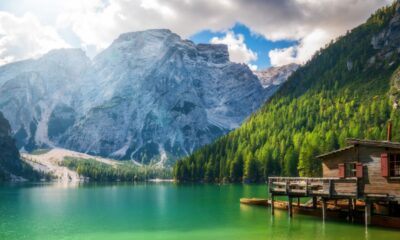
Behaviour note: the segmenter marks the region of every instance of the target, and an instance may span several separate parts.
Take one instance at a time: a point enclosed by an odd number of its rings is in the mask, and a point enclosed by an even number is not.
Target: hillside
[[[399,53],[397,48],[400,43],[400,13],[399,6],[393,4],[377,11],[363,24],[337,39],[321,50],[308,62],[297,70],[271,99],[256,113],[251,116],[241,127],[222,137],[212,144],[200,149],[190,156],[178,161],[174,169],[175,177],[180,181],[261,181],[272,175],[301,176],[317,176],[321,174],[320,163],[314,158],[317,154],[344,146],[346,137],[354,137],[372,139],[385,139],[387,121],[391,119],[398,134],[394,134],[394,140],[400,140],[400,132],[399,112],[396,108],[397,104],[399,74],[397,69],[399,65]]]
[[[34,171],[30,166],[21,161],[19,153],[14,140],[11,134],[11,128],[9,122],[4,117],[0,111],[0,182],[5,181],[23,181],[27,179],[37,179],[41,176],[39,173]]]
[[[21,155],[23,160],[35,170],[46,174],[56,181],[63,182],[104,181],[143,181],[159,177],[162,178],[171,178],[170,169],[166,169],[154,166],[153,167],[141,166],[129,161],[118,161],[90,155],[59,148],[55,148],[53,149],[44,149],[35,151],[32,153],[22,153]]]

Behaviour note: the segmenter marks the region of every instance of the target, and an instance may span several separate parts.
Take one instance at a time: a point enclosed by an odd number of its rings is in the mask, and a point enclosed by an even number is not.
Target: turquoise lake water
[[[160,184],[88,184],[76,186],[57,184],[0,185],[0,240],[40,240],[99,240],[164,239],[185,240],[266,239],[282,239],[311,240],[330,239],[334,240],[349,239],[353,240],[364,239],[372,240],[387,239],[400,239],[400,231],[371,227],[367,229],[362,225],[331,221],[322,222],[320,218],[295,214],[293,218],[289,219],[286,211],[277,211],[273,218],[268,208],[240,205],[238,201],[242,197],[265,197],[267,188],[263,185],[180,185],[170,183]]]

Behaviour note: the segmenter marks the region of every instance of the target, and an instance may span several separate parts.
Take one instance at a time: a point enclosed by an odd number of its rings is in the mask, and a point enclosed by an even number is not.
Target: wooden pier
[[[288,196],[288,202],[287,209],[291,218],[293,214],[293,199],[297,199],[297,205],[300,206],[300,198],[312,198],[312,208],[317,209],[317,201],[319,198],[323,221],[326,218],[327,202],[333,200],[336,202],[339,200],[345,200],[348,204],[348,218],[351,219],[356,206],[356,200],[360,198],[360,192],[359,183],[357,178],[313,178],[291,177],[269,177],[268,184],[269,194],[271,201],[271,211],[274,215],[275,201],[275,196]],[[370,204],[365,204],[366,224],[370,224],[371,209]]]
[[[372,223],[372,216],[374,203],[381,202],[385,202],[393,200],[391,196],[383,194],[372,194],[364,192],[364,185],[359,178],[334,178],[330,177],[318,178],[292,177],[270,177],[268,180],[268,189],[270,200],[268,201],[272,215],[274,215],[276,204],[275,198],[279,196],[287,196],[287,201],[286,208],[290,217],[294,216],[293,215],[294,206],[297,212],[303,208],[309,211],[313,209],[321,214],[323,220],[325,220],[327,215],[328,205],[338,208],[347,212],[347,219],[352,222],[359,211],[360,213],[360,207],[364,209],[361,210],[364,216],[364,220],[366,227]],[[375,221],[375,225],[381,225],[382,221],[389,221],[391,227],[400,227],[400,218],[392,218],[380,215],[376,217],[379,222]],[[311,204],[304,207],[300,205],[300,198],[308,198],[312,199]],[[293,200],[297,200],[297,204],[293,204]]]
[[[364,223],[365,221],[364,211],[365,207],[365,202],[361,200],[354,201],[350,206],[348,200],[332,199],[325,201],[325,216],[336,220],[345,220],[354,223]],[[311,200],[303,203],[296,202],[292,203],[292,207],[291,210],[293,214],[307,215],[310,216],[319,217],[323,216],[322,203],[318,197],[319,201],[313,204]],[[372,225],[374,225],[382,227],[400,229],[400,218],[374,214],[376,215],[369,215],[370,220]],[[246,205],[272,208],[272,203],[271,199],[249,198],[241,198],[239,203]],[[282,210],[289,211],[289,202],[282,200],[275,200],[273,205],[275,210]]]

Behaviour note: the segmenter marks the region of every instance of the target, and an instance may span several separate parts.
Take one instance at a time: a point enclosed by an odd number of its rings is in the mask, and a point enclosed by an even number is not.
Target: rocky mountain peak
[[[150,38],[160,39],[171,36],[174,36],[180,38],[179,35],[176,34],[172,32],[168,29],[148,29],[150,30],[139,31],[124,33],[120,34],[119,37],[113,42],[117,42],[130,41],[139,38],[152,39]]]
[[[255,71],[254,73],[259,79],[263,87],[266,88],[273,86],[280,85],[287,80],[290,75],[300,67],[300,65],[292,63],[287,65],[276,67],[271,67],[267,69],[263,70]]]
[[[223,44],[199,44],[195,46],[199,53],[199,56],[205,61],[209,61],[213,63],[221,63],[221,64],[229,62],[229,54],[227,45]]]
[[[396,6],[395,13],[390,22],[388,27],[372,38],[371,43],[375,49],[379,49],[383,50],[384,53],[380,55],[388,54],[387,53],[394,50],[399,51],[398,49],[398,45],[400,41],[400,1],[397,1]]]
[[[12,64],[0,67],[0,79],[0,94],[0,109],[10,121],[19,149],[30,150],[40,147],[59,147],[97,155],[133,160],[139,163],[149,163],[163,165],[172,163],[175,159],[193,152],[197,148],[211,142],[218,137],[238,126],[270,96],[273,91],[263,89],[259,81],[246,65],[229,62],[228,46],[219,44],[195,44],[191,41],[182,39],[176,34],[164,29],[150,30],[123,34],[91,61],[79,49],[65,49],[52,51],[37,60],[28,60],[16,67]]]

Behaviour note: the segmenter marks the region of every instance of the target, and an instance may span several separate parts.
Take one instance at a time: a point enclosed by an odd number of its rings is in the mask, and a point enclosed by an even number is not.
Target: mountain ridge
[[[39,59],[27,60],[0,67],[0,108],[10,121],[18,147],[23,151],[30,151],[36,148],[47,147],[60,147],[90,154],[137,161],[138,163],[169,164],[179,157],[189,154],[199,147],[210,142],[217,137],[235,128],[276,91],[277,87],[263,88],[258,79],[246,65],[230,62],[227,46],[220,44],[195,44],[188,40],[183,40],[176,34],[164,29],[154,29],[145,31],[121,34],[110,46],[91,60],[79,49],[64,49],[51,51]]]

